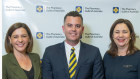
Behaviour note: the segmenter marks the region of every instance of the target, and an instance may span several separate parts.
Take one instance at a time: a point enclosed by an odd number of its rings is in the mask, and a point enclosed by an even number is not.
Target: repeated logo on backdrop
[[[76,6],[76,11],[80,13],[82,13],[82,6]]]
[[[36,38],[39,39],[44,39],[42,38],[46,39],[45,38],[51,39],[58,38],[56,39],[61,38],[65,38],[65,36],[61,33],[49,33],[43,32],[45,33],[41,32],[37,32],[36,34]]]
[[[36,6],[36,11],[39,12],[43,12],[43,6]]]
[[[76,6],[76,11],[80,13],[102,13],[104,11],[102,9],[98,7],[86,6]]]
[[[119,13],[119,7],[113,7],[113,13]]]
[[[113,7],[113,12],[114,14],[123,13],[139,13],[139,9],[138,11],[137,8],[133,8],[129,7],[131,8],[125,7]]]
[[[43,32],[37,32],[36,34],[36,38],[39,39],[43,39]]]
[[[80,13],[103,13],[104,11],[104,9],[98,7],[86,6],[75,6],[75,11],[76,11]],[[66,11],[65,7],[59,6],[55,7],[57,6],[36,6],[36,12],[41,12],[39,13],[44,12],[65,12]],[[42,39],[44,38],[42,37],[51,39],[54,38],[65,38],[65,36],[63,34],[59,33],[44,33],[44,34],[43,36],[43,32],[37,32],[36,37],[38,39]],[[139,11],[135,8],[129,8],[117,7],[113,7],[113,12],[114,14],[125,13],[139,13]],[[104,38],[102,37],[104,36],[99,33],[84,33],[83,36],[83,38]]]
[[[35,44],[33,52],[39,52],[37,53],[41,55],[39,56],[43,56],[43,53],[39,53],[45,50],[43,48],[53,44],[61,41],[65,39],[66,38],[61,27],[63,23],[63,19],[66,13],[73,10],[78,12],[83,15],[84,19],[84,22],[85,30],[82,36],[82,40],[90,44],[96,45],[101,49],[102,55],[106,51],[108,44],[109,41],[107,36],[109,31],[110,27],[112,21],[118,18],[124,18],[132,20],[132,22],[136,24],[135,25],[134,29],[136,29],[136,37],[137,39],[136,44],[140,49],[140,43],[139,26],[138,21],[139,23],[140,9],[140,1],[138,0],[133,0],[132,2],[134,3],[129,3],[132,1],[118,0],[120,1],[116,0],[112,2],[110,1],[104,1],[100,2],[100,0],[90,0],[88,1],[82,0],[55,0],[14,0],[14,1],[10,0],[3,0],[2,7],[2,13],[3,17],[2,18],[3,22],[2,24],[3,28],[2,29],[3,33],[2,37],[5,38],[6,32],[10,25],[16,22],[22,22],[26,23],[30,27],[33,34],[33,37],[35,37]],[[105,41],[104,46],[102,46],[102,41]],[[4,54],[6,54],[5,50],[3,50]],[[5,42],[2,39],[3,43]],[[86,2],[87,4],[84,3]],[[107,5],[110,4],[112,5]]]
[[[62,8],[64,7],[59,6],[55,7],[57,6],[45,6],[37,5],[36,8],[36,12],[41,12],[39,13],[44,12],[64,12],[66,11]]]

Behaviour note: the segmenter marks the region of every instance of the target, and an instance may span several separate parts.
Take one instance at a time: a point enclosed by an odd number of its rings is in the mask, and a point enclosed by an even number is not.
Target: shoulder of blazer
[[[3,67],[6,63],[9,63],[6,61],[9,61],[9,54],[5,54],[7,55],[3,55],[2,58],[2,63]]]
[[[64,42],[59,43],[54,45],[52,45],[46,48],[47,49],[51,50],[52,48],[52,50],[57,49],[60,47],[63,48],[64,46]]]
[[[3,68],[7,68],[7,66],[12,66],[10,65],[18,66],[19,66],[19,65],[13,53],[8,53],[8,54],[3,56],[2,59],[2,64]]]
[[[11,57],[13,54],[14,53],[9,53],[7,54],[2,56],[3,60],[4,59]]]
[[[87,48],[100,49],[98,47],[85,43],[81,41],[79,42],[81,42],[81,46]]]
[[[11,61],[14,62],[16,62],[16,60],[13,53],[9,53],[3,56],[2,57],[2,61],[7,63]]]

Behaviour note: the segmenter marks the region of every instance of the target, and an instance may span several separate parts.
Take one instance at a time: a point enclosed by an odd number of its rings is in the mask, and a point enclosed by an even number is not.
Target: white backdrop
[[[62,30],[63,20],[64,17],[67,12],[75,10],[81,13],[83,17],[84,21],[84,24],[85,28],[84,33],[82,37],[82,41],[95,46],[99,47],[100,50],[102,55],[102,57],[108,48],[110,42],[109,35],[109,31],[111,26],[116,19],[122,18],[130,20],[134,26],[135,31],[137,35],[136,45],[139,49],[140,47],[140,0],[3,0],[2,5],[2,21],[3,19],[2,26],[3,26],[2,31],[3,35],[2,36],[2,47],[3,45],[2,55],[6,54],[4,47],[4,42],[6,33],[9,27],[13,24],[17,22],[23,22],[27,24],[30,28],[32,32],[34,39],[34,45],[33,52],[39,54],[42,59],[43,55],[46,47],[61,42],[65,39],[65,37]]]

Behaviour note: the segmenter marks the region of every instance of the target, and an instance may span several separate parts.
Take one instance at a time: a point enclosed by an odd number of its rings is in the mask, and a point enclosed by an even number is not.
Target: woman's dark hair
[[[25,52],[29,52],[28,53],[32,51],[33,45],[33,38],[30,30],[28,26],[24,23],[16,23],[14,24],[9,28],[5,38],[5,48],[7,53],[13,53],[13,47],[10,43],[10,41],[9,36],[10,38],[12,34],[16,29],[20,28],[23,28],[27,31],[30,41],[27,47],[27,51]]]
[[[107,52],[112,56],[117,56],[118,52],[118,48],[113,39],[113,35],[114,29],[115,28],[117,24],[123,23],[126,24],[130,32],[131,37],[129,38],[131,38],[129,42],[129,46],[127,50],[128,53],[128,51],[130,52],[126,55],[134,54],[136,50],[137,52],[138,48],[136,47],[135,47],[134,43],[135,45],[136,37],[132,23],[128,20],[126,19],[119,19],[115,21],[112,25],[110,31],[110,38],[111,42],[109,46],[110,46],[109,50]]]

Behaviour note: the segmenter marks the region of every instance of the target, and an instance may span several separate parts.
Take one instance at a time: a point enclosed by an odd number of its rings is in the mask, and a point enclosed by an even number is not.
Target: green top
[[[9,53],[9,54],[3,56],[2,59],[2,79],[28,79],[25,73],[18,63],[13,53]],[[32,53],[30,53],[28,54],[31,60],[34,70],[34,79],[41,79],[41,70],[40,67],[41,69],[40,64],[40,58],[38,54]]]

